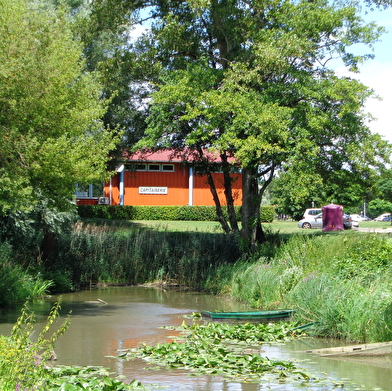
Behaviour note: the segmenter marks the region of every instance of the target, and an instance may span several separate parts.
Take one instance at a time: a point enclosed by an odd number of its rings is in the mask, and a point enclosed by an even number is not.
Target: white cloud
[[[392,120],[391,116],[392,108],[392,85],[391,81],[392,67],[392,63],[382,63],[372,62],[364,67],[359,77],[362,83],[374,90],[376,94],[382,98],[382,101],[373,99],[369,100],[365,108],[369,112],[377,119],[369,124],[371,130],[384,136],[392,143]]]
[[[335,69],[338,76],[349,76],[359,80],[368,87],[374,90],[375,94],[383,100],[373,99],[369,99],[364,109],[364,110],[372,115],[376,119],[369,123],[369,127],[373,132],[381,135],[389,141],[392,142],[392,120],[391,116],[392,110],[392,84],[390,80],[392,73],[392,62],[378,62],[373,60],[362,66],[360,74],[349,73],[346,68],[341,67]]]

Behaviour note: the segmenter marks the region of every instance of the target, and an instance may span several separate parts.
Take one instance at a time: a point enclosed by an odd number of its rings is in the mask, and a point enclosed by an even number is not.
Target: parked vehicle
[[[343,214],[343,223],[344,229],[348,229],[352,228],[353,225],[356,226],[358,226],[358,224],[355,224],[354,225],[352,220],[350,216],[351,215]]]
[[[305,217],[298,222],[298,227],[301,228],[306,229],[319,228],[323,228],[322,213],[320,213],[314,216],[309,216]]]
[[[317,216],[319,214],[322,212],[322,208],[308,208],[310,209],[306,209],[302,218],[303,219],[304,219]]]
[[[320,213],[313,217],[309,217],[301,219],[298,223],[298,227],[301,228],[306,229],[319,228],[323,228],[323,226],[322,213]],[[344,229],[348,229],[352,228],[353,224],[352,220],[350,216],[351,215],[343,214],[343,223]],[[359,226],[356,224],[354,224],[354,226]]]
[[[389,213],[385,213],[380,215],[373,220],[377,221],[390,221],[391,219],[391,214]]]

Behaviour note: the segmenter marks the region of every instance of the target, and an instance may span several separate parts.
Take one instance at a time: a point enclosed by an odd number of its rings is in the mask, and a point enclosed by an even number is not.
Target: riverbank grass
[[[225,287],[231,286],[230,296],[251,304],[257,308],[269,309],[282,308],[292,308],[296,310],[296,319],[304,323],[312,321],[318,321],[317,335],[342,339],[358,342],[378,342],[392,340],[392,247],[391,241],[383,235],[373,234],[357,235],[351,232],[340,236],[327,236],[317,237],[293,236],[280,246],[273,258],[258,257],[234,269],[230,281],[225,281]]]

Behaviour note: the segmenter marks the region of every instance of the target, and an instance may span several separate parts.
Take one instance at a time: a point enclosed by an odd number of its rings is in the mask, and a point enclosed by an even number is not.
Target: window
[[[168,172],[174,172],[174,164],[165,164],[151,163],[147,164],[143,163],[129,163],[125,165],[126,170],[131,171],[150,171],[157,172],[161,171]]]
[[[136,164],[135,167],[136,170],[139,171],[146,171],[147,169],[147,165],[145,164]]]
[[[172,164],[162,164],[162,171],[174,171],[174,165]]]
[[[148,166],[148,170],[151,171],[160,171],[160,165],[158,164],[149,164]]]
[[[76,197],[81,198],[85,198],[89,197],[90,189],[89,190],[89,185],[77,185],[76,188]]]
[[[98,183],[84,185],[80,185],[80,184],[76,185],[76,197],[79,198],[97,198],[102,196],[103,194],[103,190],[104,186],[102,182],[96,182]]]

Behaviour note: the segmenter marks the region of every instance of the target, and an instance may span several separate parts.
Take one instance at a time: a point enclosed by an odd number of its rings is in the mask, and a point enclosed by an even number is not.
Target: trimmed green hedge
[[[89,218],[136,220],[166,220],[201,221],[217,221],[217,218],[214,206],[128,206],[86,205],[79,205],[77,208],[80,217]],[[273,220],[275,211],[273,206],[261,206],[261,218],[262,222],[272,222]],[[240,206],[236,207],[237,218],[240,222]]]

